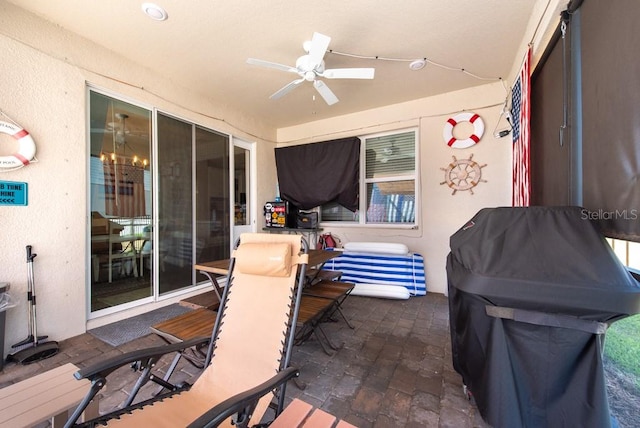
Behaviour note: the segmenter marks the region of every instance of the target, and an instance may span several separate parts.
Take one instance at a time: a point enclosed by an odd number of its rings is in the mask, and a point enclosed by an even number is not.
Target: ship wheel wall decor
[[[462,159],[458,160],[454,155],[453,160],[446,168],[439,168],[444,171],[444,174],[445,181],[439,183],[442,185],[446,184],[453,190],[452,195],[455,195],[457,191],[468,191],[473,195],[473,189],[478,183],[487,181],[482,179],[482,169],[487,164],[481,165],[471,159],[473,159],[473,155],[472,153],[468,159]]]

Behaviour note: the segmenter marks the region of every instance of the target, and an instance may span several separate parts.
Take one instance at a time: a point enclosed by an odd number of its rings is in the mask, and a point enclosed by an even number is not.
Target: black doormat
[[[190,311],[193,309],[175,303],[146,313],[89,330],[88,332],[97,338],[113,346],[118,346],[151,333],[149,327],[163,321]]]

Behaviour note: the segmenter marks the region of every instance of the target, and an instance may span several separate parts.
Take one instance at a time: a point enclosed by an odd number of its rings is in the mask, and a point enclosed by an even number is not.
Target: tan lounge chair
[[[242,234],[231,259],[229,275],[211,338],[205,370],[190,389],[176,388],[176,393],[163,394],[161,401],[139,403],[102,418],[107,420],[108,426],[132,426],[136,427],[155,426],[179,427],[192,426],[219,426],[232,426],[229,416],[234,415],[236,427],[260,422],[275,395],[277,396],[276,415],[282,411],[286,381],[297,375],[297,370],[288,367],[294,336],[307,260],[306,242],[296,235]],[[138,361],[143,371],[160,357],[160,351],[176,352],[179,347],[194,347],[199,338],[175,344],[136,352],[110,360],[118,367]],[[80,370],[75,377],[87,378],[97,385],[92,393],[94,397],[106,375],[116,369],[105,363],[97,367]],[[75,420],[92,397],[88,396],[73,415],[71,423]],[[162,384],[162,380],[151,377],[152,381]],[[296,281],[299,264],[302,273]]]

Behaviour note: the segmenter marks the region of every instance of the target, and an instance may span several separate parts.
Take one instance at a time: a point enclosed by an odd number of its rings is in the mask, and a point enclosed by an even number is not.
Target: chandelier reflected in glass
[[[102,150],[100,156],[101,162],[109,161],[115,164],[127,164],[144,169],[146,169],[149,161],[145,158],[141,158],[131,149],[126,140],[126,135],[128,131],[126,127],[126,120],[130,117],[124,113],[115,113],[115,117],[118,119],[119,123],[112,122],[111,124],[113,129],[112,148],[112,152],[109,153]],[[127,147],[131,154],[127,156]]]

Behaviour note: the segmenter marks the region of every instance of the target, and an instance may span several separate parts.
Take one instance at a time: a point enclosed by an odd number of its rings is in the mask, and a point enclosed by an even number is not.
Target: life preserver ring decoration
[[[17,125],[8,122],[0,121],[0,133],[8,134],[19,141],[19,148],[17,152],[7,156],[0,156],[0,168],[19,168],[27,165],[34,160],[36,151],[36,146],[34,141],[30,134],[24,129]]]
[[[478,143],[480,140],[484,132],[484,123],[478,114],[467,112],[458,114],[451,118],[449,118],[445,124],[443,132],[443,138],[447,145],[453,148],[462,149],[470,147]],[[470,122],[473,125],[474,131],[469,137],[463,140],[455,138],[453,134],[453,130],[456,125],[461,122],[465,122],[466,121]]]

